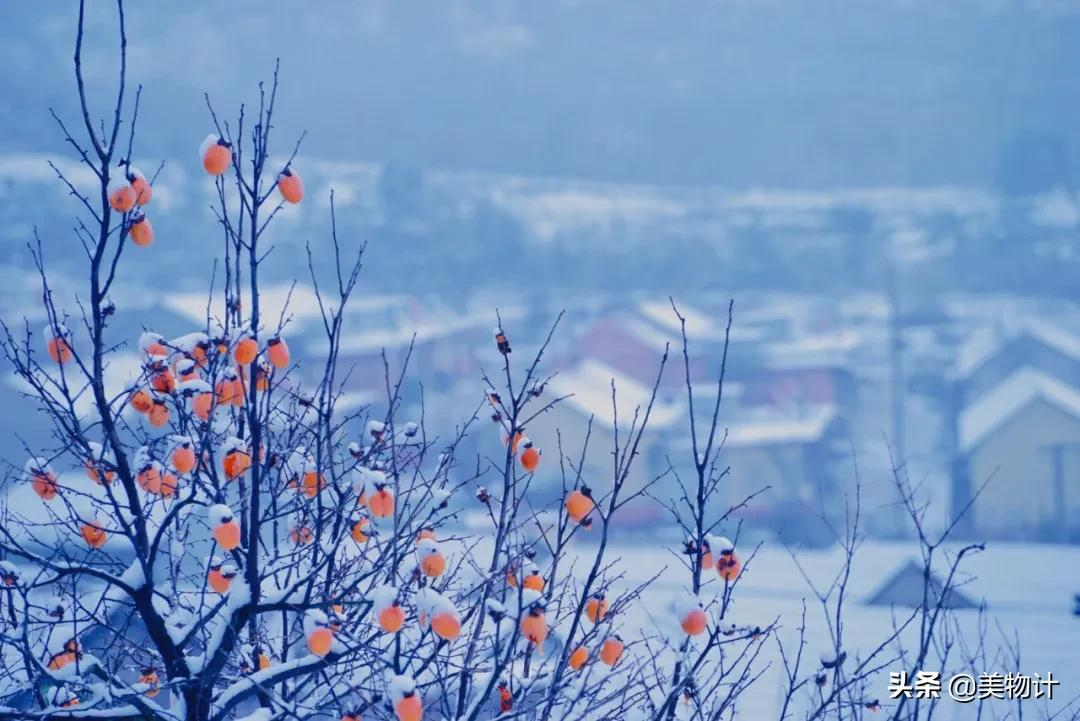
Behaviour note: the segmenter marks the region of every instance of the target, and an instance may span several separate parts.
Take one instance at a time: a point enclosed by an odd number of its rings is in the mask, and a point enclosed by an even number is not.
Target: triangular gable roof
[[[1018,329],[999,337],[992,331],[987,330],[975,334],[961,347],[956,364],[956,373],[959,378],[968,378],[1008,345],[1023,337],[1027,337],[1059,353],[1080,363],[1080,337],[1057,325],[1040,319],[1028,317],[1023,320]]]
[[[579,410],[585,416],[593,415],[596,421],[610,428],[614,426],[615,417],[613,412],[611,382],[615,383],[620,424],[630,423],[635,407],[640,407],[643,414],[652,390],[614,368],[600,361],[589,358],[571,368],[560,371],[549,383],[554,394],[558,396],[574,394],[562,402]],[[681,403],[666,403],[657,397],[649,422],[652,428],[666,427],[683,416]]]
[[[719,322],[715,318],[693,306],[677,301],[676,303],[680,313],[686,320],[687,334],[693,339],[705,340],[722,339],[724,335],[726,316]],[[670,301],[653,300],[639,303],[637,309],[639,314],[665,330],[668,337],[681,340],[681,324],[673,309]]]
[[[924,569],[922,565],[910,559],[865,600],[866,605],[905,607],[910,608],[921,607],[924,599]],[[962,608],[977,608],[978,604],[957,588],[953,586],[943,600],[942,607],[951,609]],[[931,597],[928,601],[935,606],[941,598],[943,585],[936,573],[932,573],[929,580]]]
[[[976,447],[991,433],[999,428],[1023,408],[1034,401],[1042,400],[1080,420],[1080,390],[1034,368],[1025,367],[1016,371],[961,412],[959,422],[960,449],[966,452]]]

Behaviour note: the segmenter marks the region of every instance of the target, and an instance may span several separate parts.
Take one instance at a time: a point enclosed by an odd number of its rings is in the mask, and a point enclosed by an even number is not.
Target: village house
[[[947,441],[952,449],[951,515],[960,519],[959,530],[968,535],[1015,538],[1036,536],[1042,540],[1066,540],[1080,536],[1080,371],[1080,338],[1042,320],[1027,319],[1011,332],[996,338],[980,332],[960,350],[952,384]]]
[[[975,531],[981,536],[1066,541],[1080,539],[1080,390],[1036,368],[1024,367],[1014,372],[998,385],[964,408],[959,417],[958,432],[960,461],[957,465],[958,481],[971,490],[968,497],[974,496],[973,518]]]

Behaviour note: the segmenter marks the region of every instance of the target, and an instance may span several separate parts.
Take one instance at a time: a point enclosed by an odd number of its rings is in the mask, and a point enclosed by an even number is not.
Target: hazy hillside
[[[402,4],[390,0],[332,1],[313,6],[242,0],[229,3],[176,3],[130,6],[132,77],[145,83],[144,146],[168,158],[192,151],[207,129],[202,93],[206,89],[225,108],[252,97],[257,79],[269,75],[275,56],[282,57],[284,90],[280,127],[287,135],[307,127],[311,155],[435,167],[644,182],[750,186],[987,185],[1001,180],[1018,190],[1077,180],[1078,125],[1060,119],[1080,116],[1080,88],[1072,81],[1080,53],[1080,4],[1061,0],[793,2],[727,0],[679,5],[598,0],[526,3],[485,0]],[[20,102],[0,105],[1,150],[51,150],[60,145],[47,123],[46,105],[72,117],[70,59],[75,2],[6,3],[0,9],[0,89]],[[91,3],[94,52],[111,22],[112,3]],[[91,51],[87,75],[93,83],[112,77],[112,66]]]

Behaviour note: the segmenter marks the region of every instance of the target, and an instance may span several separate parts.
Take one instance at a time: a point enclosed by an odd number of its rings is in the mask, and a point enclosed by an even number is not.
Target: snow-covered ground
[[[961,568],[962,590],[970,599],[987,602],[987,646],[990,657],[1002,645],[1002,632],[1019,640],[1021,656],[1020,669],[998,664],[985,672],[1051,673],[1062,682],[1047,708],[1052,712],[1080,694],[1080,617],[1071,615],[1073,593],[1080,593],[1080,547],[996,543],[983,552],[965,558]],[[749,563],[738,586],[730,620],[741,626],[766,625],[779,618],[784,644],[795,644],[803,599],[807,601],[807,657],[815,665],[820,654],[828,649],[828,635],[819,603],[785,548],[764,545]],[[870,652],[890,635],[894,619],[906,617],[909,610],[867,605],[863,602],[910,560],[920,560],[914,543],[866,543],[857,553],[848,589],[844,629],[845,647],[854,654]],[[670,597],[680,592],[688,576],[678,557],[656,545],[617,546],[609,550],[609,557],[622,556],[627,588],[661,573],[622,623],[625,630],[648,627],[651,609],[662,608]],[[759,664],[773,664],[751,692],[742,697],[741,718],[775,718],[782,696],[776,643],[767,642]],[[826,588],[844,559],[840,549],[798,551],[798,560],[807,576],[822,589]],[[945,701],[937,714],[942,719],[973,719],[975,706]],[[956,610],[956,616],[969,640],[974,641],[979,622],[978,610]],[[886,704],[888,676],[882,673],[870,690]],[[1024,709],[1033,718],[1043,718],[1041,701],[1027,701]],[[712,583],[702,595],[708,599],[720,592],[720,584]],[[1000,716],[1008,709],[996,708]]]
[[[1060,682],[1052,702],[1028,701],[1024,708],[1032,719],[1060,709],[1077,696],[1080,673],[1080,618],[1071,615],[1073,594],[1080,592],[1080,547],[1002,543],[965,558],[957,582],[967,598],[987,604],[985,623],[988,655],[992,660],[1005,637],[1019,641],[1021,661],[1017,669],[1004,660],[990,661],[985,672],[1040,674],[1051,672]],[[777,545],[765,545],[756,550],[746,546],[739,549],[746,563],[726,622],[745,628],[779,623],[778,635],[788,649],[795,647],[804,598],[808,608],[804,675],[814,672],[819,656],[831,648],[821,609],[806,579],[825,590],[844,560],[840,548],[797,551],[798,567],[787,549]],[[608,548],[606,559],[617,564],[614,572],[625,574],[607,593],[610,599],[655,577],[640,599],[615,619],[615,628],[630,644],[629,654],[644,652],[632,642],[643,634],[655,635],[657,622],[672,598],[684,593],[688,575],[676,552],[678,543],[655,542],[629,544],[617,542]],[[890,635],[894,621],[911,613],[905,609],[866,605],[865,601],[910,561],[918,561],[918,547],[912,542],[868,542],[856,553],[844,617],[844,649],[855,658],[876,648]],[[756,667],[766,671],[739,702],[740,719],[775,719],[782,696],[779,658],[774,639],[766,639]],[[579,579],[596,549],[578,537],[568,551]],[[936,717],[944,719],[974,719],[975,707],[945,700]],[[980,623],[978,610],[956,610],[955,615],[968,642],[973,642]],[[898,662],[875,677],[867,694],[888,703],[887,671],[903,669]],[[702,592],[703,600],[713,599],[722,589],[720,583],[711,579]],[[947,566],[956,546],[940,549],[942,568]],[[453,558],[455,544],[448,541],[446,549]],[[476,549],[483,556],[486,552],[486,542]]]

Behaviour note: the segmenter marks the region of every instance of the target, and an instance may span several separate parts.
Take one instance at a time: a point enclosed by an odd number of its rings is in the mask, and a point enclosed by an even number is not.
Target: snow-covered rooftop
[[[283,313],[288,323],[287,332],[293,334],[306,330],[309,323],[314,322],[321,326],[321,313],[318,297],[310,285],[298,283],[279,283],[261,286],[259,294],[261,325],[265,328],[275,328]],[[350,298],[345,321],[347,329],[360,324],[353,322],[357,317],[364,318],[373,314],[402,312],[416,302],[411,296],[403,294],[372,294]],[[200,327],[205,326],[207,306],[207,290],[193,290],[186,292],[176,292],[163,296],[162,303],[169,309]],[[220,316],[222,301],[219,293],[211,307],[211,316]]]
[[[759,411],[751,413],[738,411],[732,422],[721,419],[719,423],[719,431],[722,436],[726,434],[724,444],[726,448],[754,447],[775,445],[812,443],[821,440],[831,424],[839,415],[838,408],[830,403],[801,408],[797,412],[788,414],[772,410],[765,412]],[[698,418],[699,428],[710,421],[712,407],[707,399],[699,406],[704,409]],[[680,449],[690,448],[690,438],[675,439],[672,447]]]
[[[729,447],[765,445],[787,443],[810,443],[819,440],[839,413],[834,405],[819,405],[791,417],[754,418],[729,426],[725,445]]]
[[[987,328],[972,334],[967,343],[961,346],[957,356],[956,373],[960,378],[967,378],[1003,348],[1006,344],[1019,337],[1027,336],[1065,356],[1080,362],[1080,337],[1053,323],[1029,316],[1022,319],[1017,326],[1003,333]]]
[[[381,349],[406,346],[414,339],[419,343],[446,337],[470,329],[478,329],[475,334],[477,346],[489,339],[492,314],[489,310],[470,313],[439,312],[416,318],[403,318],[396,324],[389,324],[379,328],[364,328],[345,335],[341,342],[340,349],[342,353],[372,353]],[[503,321],[521,319],[525,314],[524,309],[519,307],[500,308]]]
[[[767,364],[774,368],[798,368],[832,366],[848,366],[848,355],[858,349],[864,339],[862,333],[850,327],[836,330],[797,336],[790,340],[767,344],[763,349]]]
[[[289,298],[290,284],[282,284],[273,286],[261,287],[259,292],[260,314],[267,323],[276,322],[286,304],[288,297],[288,311],[299,324],[309,318],[316,318],[319,313],[318,303],[314,293],[309,287],[297,285]],[[207,290],[194,290],[189,292],[175,292],[163,296],[162,303],[172,311],[194,323],[196,328],[204,326],[206,321],[208,294]],[[220,313],[211,306],[211,314]],[[220,297],[215,305],[221,306]]]
[[[686,319],[686,330],[690,338],[700,340],[710,340],[723,336],[726,319],[722,322],[697,308],[681,302],[676,302],[679,312]],[[638,310],[641,315],[678,337],[681,337],[681,324],[669,301],[654,300],[642,302],[638,306]]]
[[[562,371],[551,380],[550,385],[556,395],[574,394],[562,402],[579,410],[585,416],[594,416],[596,421],[610,428],[614,426],[615,414],[612,405],[611,382],[615,384],[621,422],[629,423],[635,407],[645,408],[649,401],[651,389],[608,365],[595,359],[585,359],[574,367]],[[677,402],[665,403],[658,398],[653,408],[649,423],[653,429],[669,426],[683,415],[682,404]]]
[[[666,346],[670,351],[680,347],[681,337],[677,331],[674,332],[646,321],[636,316],[628,316],[620,318],[619,326],[640,343],[657,352],[658,356],[663,353]]]
[[[1080,390],[1034,368],[1025,367],[1016,371],[1001,383],[962,411],[959,421],[960,448],[964,451],[971,450],[980,444],[986,437],[1033,401],[1042,400],[1080,419]]]

